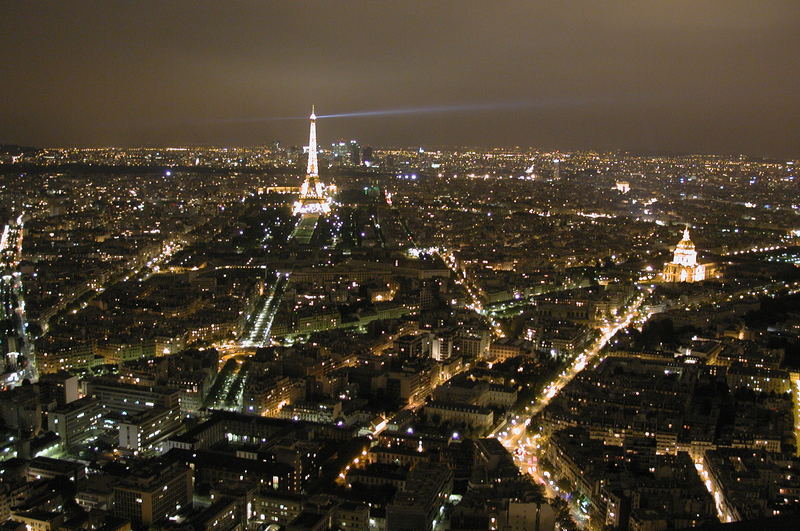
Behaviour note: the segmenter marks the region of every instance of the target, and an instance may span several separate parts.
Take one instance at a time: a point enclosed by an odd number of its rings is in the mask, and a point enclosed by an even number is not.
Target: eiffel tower
[[[310,117],[310,127],[308,151],[308,160],[306,176],[301,187],[300,196],[298,200],[294,205],[293,212],[296,214],[323,214],[329,212],[331,199],[328,194],[326,186],[319,180],[316,132],[316,115],[313,105]]]

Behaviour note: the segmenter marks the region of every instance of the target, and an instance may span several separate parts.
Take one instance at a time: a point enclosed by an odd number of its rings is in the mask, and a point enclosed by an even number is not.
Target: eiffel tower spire
[[[316,118],[314,106],[312,104],[312,112],[310,116],[310,128],[309,137],[307,175],[309,177],[318,177],[317,141],[316,136]]]

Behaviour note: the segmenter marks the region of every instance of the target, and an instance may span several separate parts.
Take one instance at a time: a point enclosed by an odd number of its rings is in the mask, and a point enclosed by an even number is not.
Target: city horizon
[[[20,145],[136,145],[197,144],[252,145],[260,138],[293,138],[287,119],[312,100],[331,112],[350,115],[331,123],[331,138],[347,136],[382,145],[434,144],[491,146],[542,145],[552,149],[582,149],[753,154],[775,158],[800,158],[794,131],[798,111],[795,63],[788,52],[800,44],[792,23],[800,20],[800,6],[775,0],[755,6],[748,2],[677,2],[673,9],[632,4],[608,9],[577,1],[572,10],[542,5],[503,4],[492,10],[497,18],[480,18],[480,3],[445,2],[421,11],[411,4],[380,9],[365,2],[342,11],[324,3],[313,3],[310,11],[289,5],[240,3],[225,11],[212,3],[195,9],[163,8],[152,2],[133,7],[113,2],[94,7],[78,2],[67,6],[11,6],[5,19],[6,97],[0,105],[0,138]],[[81,39],[67,31],[73,16],[81,16]],[[352,43],[336,38],[332,27],[350,28]],[[441,27],[447,28],[448,39],[435,38]],[[295,40],[298,29],[308,42]],[[23,31],[33,23],[37,32]]]
[[[603,154],[620,153],[634,156],[653,157],[743,157],[748,159],[778,162],[782,161],[796,163],[800,161],[800,157],[777,157],[760,154],[740,152],[715,152],[626,149],[621,148],[611,149],[577,148],[571,149],[555,148],[547,149],[534,146],[506,145],[490,145],[404,144],[394,144],[384,145],[365,143],[376,150],[397,150],[424,149],[432,151],[453,151],[466,150],[491,151],[516,151],[528,153],[549,153],[553,154],[594,153]],[[0,149],[16,148],[42,150],[178,150],[197,149],[259,149],[268,148],[276,142],[282,143],[279,138],[268,142],[247,144],[202,144],[126,145],[63,145],[39,146],[0,142]],[[322,144],[319,148],[320,152],[330,151],[336,141],[360,140],[343,136],[328,144]],[[305,143],[289,144],[289,146],[306,148]]]

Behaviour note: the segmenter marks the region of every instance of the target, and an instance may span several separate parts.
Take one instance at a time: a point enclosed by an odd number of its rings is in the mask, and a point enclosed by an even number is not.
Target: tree
[[[545,495],[543,487],[535,482],[531,476],[525,476],[528,480],[528,484],[526,489],[525,498],[526,501],[536,504],[536,515],[534,531],[539,531],[540,529],[541,505],[547,503],[547,499]]]
[[[557,528],[566,531],[578,531],[578,527],[571,517],[568,503],[558,496],[551,504],[551,505],[556,513],[556,520]]]

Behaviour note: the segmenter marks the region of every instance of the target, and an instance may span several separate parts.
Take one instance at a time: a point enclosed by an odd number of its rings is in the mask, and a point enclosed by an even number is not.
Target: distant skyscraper
[[[373,165],[373,150],[371,146],[367,146],[363,148],[362,161],[364,165],[369,166]]]
[[[361,164],[361,150],[359,145],[355,139],[350,141],[349,149],[350,163],[353,165],[357,166]]]
[[[342,166],[348,164],[350,160],[349,153],[349,144],[343,140],[339,140],[331,145],[331,149],[335,165],[336,164]]]
[[[316,116],[312,105],[312,112],[310,116],[310,125],[307,170],[305,179],[301,187],[300,199],[294,204],[293,211],[296,214],[322,214],[330,211],[330,199],[326,187],[319,181],[318,166],[318,154],[316,132]]]
[[[554,162],[554,167],[553,180],[560,180],[560,159],[555,159]]]
[[[331,144],[331,150],[334,163],[340,166],[358,166],[361,162],[361,156],[360,147],[357,141],[352,139],[348,142],[343,140],[339,140]]]

